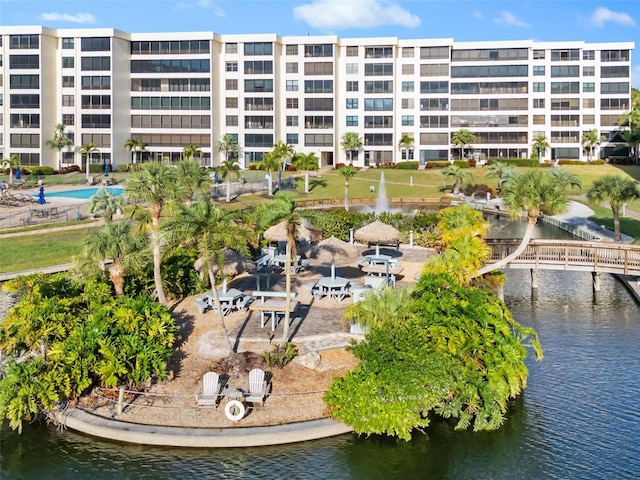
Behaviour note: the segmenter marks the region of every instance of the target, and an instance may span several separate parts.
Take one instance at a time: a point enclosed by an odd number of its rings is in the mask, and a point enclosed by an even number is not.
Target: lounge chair
[[[259,403],[263,406],[267,391],[267,383],[265,379],[265,372],[262,370],[257,368],[250,371],[248,383],[245,387],[246,392],[245,395],[245,400],[254,403]]]
[[[220,386],[220,379],[218,374],[214,372],[206,372],[203,377],[203,381],[199,386],[195,393],[196,400],[199,406],[217,406],[219,398]]]

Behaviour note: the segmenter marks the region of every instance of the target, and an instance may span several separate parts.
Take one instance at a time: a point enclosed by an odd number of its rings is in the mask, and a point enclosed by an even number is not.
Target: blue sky
[[[544,41],[584,40],[590,42],[627,41],[640,42],[640,0],[597,1],[585,0],[556,1],[552,0],[519,0],[513,1],[467,0],[182,0],[0,0],[0,25],[43,25],[54,28],[110,27],[129,32],[210,31],[223,34],[274,33],[281,35],[313,35],[334,34],[341,37],[453,38],[457,41],[513,40],[530,39]],[[633,55],[633,85],[640,88],[640,52]]]

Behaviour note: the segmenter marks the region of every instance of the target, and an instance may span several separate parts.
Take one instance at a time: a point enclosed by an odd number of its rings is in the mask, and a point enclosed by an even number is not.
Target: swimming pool
[[[118,196],[124,193],[124,188],[120,187],[88,187],[88,188],[68,190],[49,192],[45,191],[45,198],[58,197],[78,199],[89,199],[100,190],[109,190],[114,196]],[[38,192],[32,195],[38,198]]]

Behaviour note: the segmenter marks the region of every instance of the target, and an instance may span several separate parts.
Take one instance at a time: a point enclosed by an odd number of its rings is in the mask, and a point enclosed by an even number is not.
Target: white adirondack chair
[[[259,403],[263,406],[267,391],[267,383],[265,379],[265,372],[262,370],[257,368],[249,371],[249,380],[246,389],[245,400],[254,403]]]
[[[208,372],[203,375],[203,380],[195,394],[196,400],[199,406],[217,406],[219,398],[220,384],[220,379],[218,374],[214,372]]]

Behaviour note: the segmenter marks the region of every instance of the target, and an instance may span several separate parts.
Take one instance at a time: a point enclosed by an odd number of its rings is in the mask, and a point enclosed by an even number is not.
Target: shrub
[[[417,170],[419,166],[419,162],[417,161],[404,161],[397,164],[396,167],[397,168],[401,170]]]
[[[602,165],[606,163],[604,159],[596,159],[598,160],[593,160],[589,162],[588,163],[588,164],[593,165]]]
[[[283,346],[277,343],[274,346],[272,350],[264,353],[264,358],[267,363],[272,366],[283,367],[296,357],[298,353],[297,348],[293,343],[287,342]]]
[[[297,172],[298,170],[296,166],[297,165],[290,164],[292,165],[287,165],[286,170],[286,171],[293,172]]]
[[[469,168],[469,162],[466,160],[455,160],[453,163],[453,165],[458,167],[461,168]]]
[[[495,198],[499,196],[496,188],[485,184],[469,184],[463,186],[462,190],[465,195],[470,196],[480,197],[485,198],[487,193],[491,193],[491,198]]]
[[[476,167],[477,162],[474,158],[470,158],[468,161],[469,167]]]
[[[336,163],[334,167],[334,169],[339,169],[345,166],[345,164],[343,163]]]
[[[95,173],[95,174],[104,172],[104,165],[100,164],[91,164],[90,163],[89,168],[90,173]]]
[[[118,165],[118,169],[117,171],[121,173],[125,173],[129,171],[129,164],[120,164]]]
[[[633,160],[630,158],[626,156],[611,156],[607,158],[608,162],[608,163],[616,165],[629,165],[633,164]]]
[[[508,165],[512,165],[520,167],[535,167],[540,166],[539,160],[535,159],[505,158],[490,158],[487,162],[488,165],[499,162],[501,162]]]
[[[559,165],[583,165],[587,163],[585,162],[580,160],[570,159],[559,159],[558,162]]]
[[[250,170],[258,170],[258,163],[256,162],[252,162],[248,164],[247,168]]]
[[[31,174],[34,175],[53,175],[55,170],[51,167],[47,166],[34,166],[32,167],[31,168]],[[23,172],[24,174],[24,169]]]
[[[81,170],[79,166],[77,165],[69,165],[62,168],[57,172],[61,174],[66,174],[76,172],[80,172]]]

